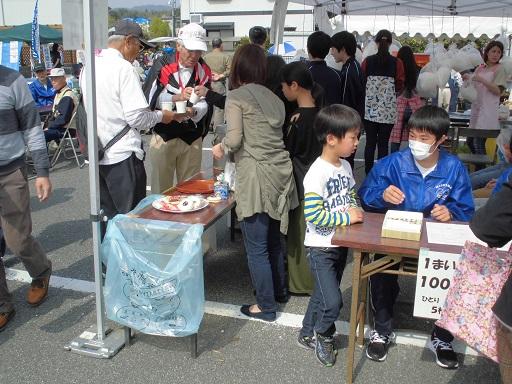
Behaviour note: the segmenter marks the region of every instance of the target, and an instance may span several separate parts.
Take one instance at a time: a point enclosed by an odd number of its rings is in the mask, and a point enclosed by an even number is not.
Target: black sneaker
[[[315,350],[315,354],[317,358],[324,366],[328,367],[332,367],[336,360],[336,355],[334,345],[334,341],[333,337],[325,337],[318,334],[316,336]]]
[[[380,362],[384,361],[387,357],[388,350],[391,343],[394,342],[395,337],[394,332],[387,336],[379,334],[376,330],[372,330],[370,334],[370,340],[368,345],[366,349],[366,354],[369,359]]]
[[[451,343],[445,342],[436,337],[431,337],[429,344],[429,349],[435,354],[437,366],[438,365],[443,368],[450,369],[457,369],[459,365],[456,353],[454,351]]]
[[[300,347],[305,349],[314,350],[316,344],[316,340],[314,336],[303,336],[299,334],[297,341],[297,343]]]

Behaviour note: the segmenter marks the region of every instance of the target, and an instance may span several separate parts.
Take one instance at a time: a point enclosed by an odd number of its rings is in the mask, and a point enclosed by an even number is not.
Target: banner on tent
[[[20,66],[20,59],[23,42],[19,41],[13,41],[9,42],[0,42],[0,64],[18,71]]]
[[[46,69],[51,69],[52,67],[52,63],[51,58],[49,45],[47,44],[43,44],[42,47],[42,51],[45,65]]]
[[[38,0],[36,0],[33,16],[31,35],[31,50],[33,61],[37,63],[40,62],[40,37],[39,33],[38,12]]]

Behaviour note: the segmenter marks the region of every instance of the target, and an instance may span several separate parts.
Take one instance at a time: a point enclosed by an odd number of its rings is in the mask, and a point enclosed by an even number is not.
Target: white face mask
[[[413,156],[416,160],[423,160],[427,158],[432,154],[430,151],[431,147],[436,143],[430,144],[429,144],[414,140],[409,140],[409,147]]]

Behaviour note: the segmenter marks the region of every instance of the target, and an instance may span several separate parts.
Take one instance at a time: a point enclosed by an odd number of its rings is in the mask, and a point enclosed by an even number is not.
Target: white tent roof
[[[333,29],[333,33],[339,30],[346,30],[362,34],[367,31],[374,35],[381,29],[387,29],[399,36],[406,33],[412,36],[419,33],[423,36],[430,34],[437,36],[444,34],[451,36],[458,34],[464,37],[470,34],[476,37],[486,34],[489,38],[493,38],[496,34],[502,34],[507,35],[512,34],[512,17],[495,18],[487,17],[472,17],[458,16],[452,17],[404,16],[385,16],[381,15],[371,16],[347,16],[344,21],[345,25],[342,25],[341,16],[337,15],[331,22]]]
[[[495,17],[512,16],[512,0],[429,0],[338,0],[289,0],[290,2],[319,7],[324,7],[328,10],[336,14],[357,15],[398,15],[407,16],[411,15],[422,16],[430,16],[434,15],[443,16],[491,16]]]

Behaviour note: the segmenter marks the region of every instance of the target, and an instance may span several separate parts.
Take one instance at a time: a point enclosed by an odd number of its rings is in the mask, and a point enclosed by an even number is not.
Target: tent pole
[[[83,0],[84,35],[86,62],[84,67],[86,78],[86,92],[85,106],[87,113],[87,125],[88,143],[90,195],[93,247],[96,311],[96,329],[91,329],[82,333],[79,337],[73,340],[65,348],[73,352],[97,358],[109,358],[115,355],[125,344],[125,334],[123,329],[119,329],[110,333],[105,330],[104,318],[105,310],[103,292],[103,284],[100,254],[101,230],[101,222],[103,218],[103,214],[100,208],[98,154],[97,121],[95,67],[95,50],[94,27],[95,23],[93,7],[107,7],[107,2],[103,0]]]
[[[272,15],[270,37],[270,44],[279,46],[279,44],[283,42],[283,37],[286,14],[288,6],[288,0],[278,0],[280,1],[275,1]]]
[[[99,178],[99,173],[97,151],[92,149],[98,148],[97,135],[96,97],[95,74],[95,60],[94,49],[95,45],[94,36],[94,13],[92,10],[92,0],[84,0],[84,33],[86,52],[86,89],[89,90],[86,101],[88,135],[89,161],[89,177],[90,197],[92,225],[95,288],[96,296],[97,339],[100,341],[104,340],[105,335],[103,315],[104,311],[101,266],[99,258],[99,251],[101,239],[100,219]]]

